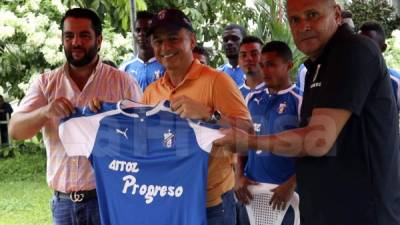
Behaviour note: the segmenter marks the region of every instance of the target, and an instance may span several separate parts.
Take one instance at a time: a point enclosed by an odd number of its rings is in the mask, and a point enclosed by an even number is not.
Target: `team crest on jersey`
[[[253,126],[256,133],[257,131],[257,133],[261,131],[261,124],[257,123],[253,123]]]
[[[164,133],[164,135],[163,146],[167,148],[172,148],[174,143],[175,137],[175,135],[170,131],[172,130],[168,130],[168,132]]]
[[[280,104],[278,110],[278,114],[280,114],[284,113],[287,107],[287,103],[285,102],[281,103]]]

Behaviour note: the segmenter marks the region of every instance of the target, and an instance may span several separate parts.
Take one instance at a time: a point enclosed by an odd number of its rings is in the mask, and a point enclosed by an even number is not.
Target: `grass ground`
[[[45,179],[45,165],[46,161],[44,153],[37,153],[35,154],[23,154],[16,158],[10,158],[4,159],[0,158],[0,225],[44,225],[51,224],[50,201],[51,195],[51,191],[47,186]]]

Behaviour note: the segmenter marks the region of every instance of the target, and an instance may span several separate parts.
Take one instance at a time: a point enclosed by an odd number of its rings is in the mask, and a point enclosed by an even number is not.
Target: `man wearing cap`
[[[227,75],[202,64],[193,58],[192,50],[196,44],[196,38],[190,21],[180,10],[168,9],[159,12],[153,19],[149,33],[156,58],[166,69],[164,76],[148,86],[144,93],[143,104],[154,104],[162,100],[170,100],[172,110],[176,111],[182,118],[198,119],[222,125],[234,126],[247,131],[251,130],[250,117],[242,96],[232,79]],[[232,190],[234,186],[234,173],[233,169],[234,155],[225,151],[214,151],[210,154],[207,193],[207,219],[208,225],[222,224],[227,225],[235,224],[235,202]]]

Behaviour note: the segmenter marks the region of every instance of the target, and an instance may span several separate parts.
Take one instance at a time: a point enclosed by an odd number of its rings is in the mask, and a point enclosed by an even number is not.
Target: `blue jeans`
[[[75,203],[68,199],[64,199],[53,196],[51,204],[52,215],[53,219],[53,224],[56,225],[101,225],[100,220],[98,204],[97,198],[91,198],[79,203]]]
[[[236,205],[237,215],[237,225],[250,225],[250,224],[247,212],[245,205],[239,201],[238,201]],[[292,207],[290,205],[287,211],[281,224],[282,225],[293,225],[294,223],[294,211]]]
[[[237,225],[250,225],[250,223],[247,212],[245,204],[239,201],[237,201],[236,206],[237,221]]]
[[[210,225],[236,225],[236,205],[234,197],[234,193],[233,190],[232,190],[225,193],[221,196],[222,198],[222,203],[216,206],[211,207],[207,208],[207,224]]]

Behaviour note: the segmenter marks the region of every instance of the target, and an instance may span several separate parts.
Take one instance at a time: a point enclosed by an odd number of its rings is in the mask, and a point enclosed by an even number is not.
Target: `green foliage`
[[[288,44],[292,50],[293,54],[294,62],[294,66],[292,72],[293,76],[297,71],[298,66],[304,61],[304,56],[297,48],[294,43],[291,33],[290,28],[287,21],[284,10],[284,5],[278,1],[272,0],[255,0],[256,11],[256,15],[255,24],[257,25],[255,31],[253,32],[255,36],[260,37],[266,43],[273,40],[277,40],[282,41]]]
[[[394,68],[399,71],[400,71],[400,30],[394,30],[392,33],[391,37],[386,40],[387,46],[387,48],[385,52],[384,53],[385,59],[388,66],[389,67]]]
[[[2,31],[0,35],[0,84],[4,91],[10,95],[18,98],[22,97],[23,93],[22,86],[17,86],[21,83],[29,83],[30,75],[41,72],[42,68],[53,68],[56,64],[49,64],[46,60],[47,55],[51,50],[44,48],[44,41],[53,39],[57,35],[54,31],[58,26],[57,22],[49,22],[49,20],[58,21],[61,17],[61,13],[52,5],[50,0],[44,0],[39,2],[29,1],[25,1],[9,2],[4,5],[0,6],[0,27]],[[23,6],[16,5],[23,2]]]
[[[0,202],[0,224],[9,225],[51,225],[51,214],[49,205],[49,201],[51,197],[51,191],[47,186],[45,179],[46,159],[44,152],[33,154],[23,154],[17,158],[10,158],[4,159],[0,158],[0,191],[1,195]]]
[[[130,5],[128,0],[110,0],[106,1],[96,0],[62,0],[63,4],[64,4],[69,8],[76,6],[82,7],[89,8],[97,12],[103,21],[109,20],[111,24],[117,32],[125,34],[130,30]],[[144,0],[135,0],[135,6],[136,10],[146,10],[147,6]]]
[[[44,149],[41,148],[40,151],[36,150],[40,148],[39,146],[34,146],[22,146],[23,149],[20,150],[20,152],[25,151],[17,157],[4,158],[0,158],[0,182],[5,180],[10,181],[20,181],[29,180],[32,176],[45,173],[46,167],[46,155]],[[27,148],[33,148],[29,150]],[[27,160],[30,163],[26,163]]]
[[[44,152],[45,150],[43,144],[39,142],[40,143],[29,141],[19,141],[7,146],[1,146],[0,149],[0,158],[17,157],[17,158],[21,156],[21,154],[28,154]]]
[[[223,64],[224,58],[221,39],[222,33],[225,26],[231,23],[236,23],[246,28],[249,34],[259,37],[266,42],[272,40],[279,40],[284,41],[289,44],[294,51],[296,66],[301,61],[302,55],[294,46],[290,31],[285,17],[283,4],[280,4],[279,1],[271,0],[256,0],[254,7],[247,6],[245,0],[208,0],[204,1],[182,0],[156,0],[154,1],[147,1],[149,11],[156,12],[164,8],[178,8],[184,11],[192,21],[196,34],[198,42],[206,42],[208,46],[212,46],[213,55],[210,64],[215,67]]]
[[[353,15],[353,20],[357,29],[364,22],[373,20],[381,23],[385,30],[386,34],[391,34],[393,30],[400,28],[400,17],[396,14],[394,9],[387,1],[377,0],[353,0],[351,4],[345,4],[345,8],[350,11]]]
[[[191,20],[196,33],[198,43],[199,42],[209,42],[206,46],[212,46],[211,62],[209,63],[213,66],[216,67],[222,64],[224,58],[222,50],[221,34],[225,26],[231,23],[235,23],[247,28],[249,25],[248,21],[251,21],[255,17],[254,10],[248,7],[245,0],[207,0],[203,1],[187,0],[156,0],[152,1],[147,1],[148,10],[155,13],[164,8],[177,8],[183,11]]]

